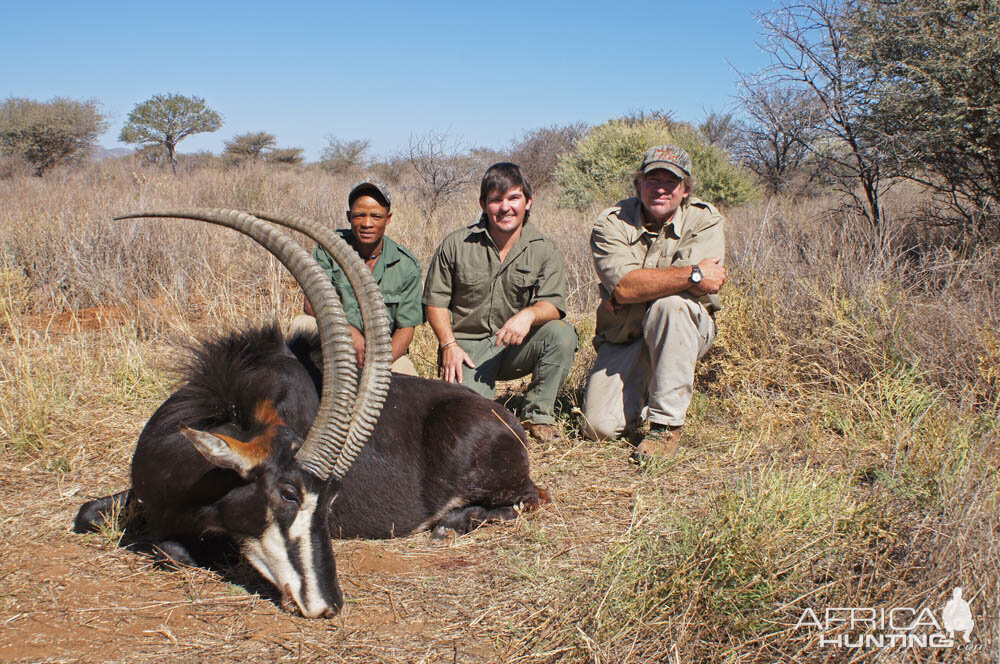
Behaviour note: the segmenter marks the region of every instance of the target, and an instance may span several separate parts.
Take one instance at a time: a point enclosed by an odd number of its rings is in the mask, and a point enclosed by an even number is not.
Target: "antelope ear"
[[[232,438],[190,428],[182,423],[180,427],[180,433],[212,464],[219,467],[233,470],[245,479],[249,479],[249,474],[261,461],[254,446]]]

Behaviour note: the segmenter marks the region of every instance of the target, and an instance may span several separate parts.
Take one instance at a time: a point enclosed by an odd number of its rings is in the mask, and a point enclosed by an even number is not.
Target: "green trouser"
[[[470,357],[477,368],[462,367],[462,384],[487,398],[493,399],[496,380],[510,380],[533,374],[525,396],[526,402],[520,417],[534,423],[554,424],[553,407],[559,390],[569,374],[577,347],[578,337],[573,326],[563,320],[552,320],[531,331],[520,345],[496,346],[496,335],[478,340],[458,340],[459,345]]]

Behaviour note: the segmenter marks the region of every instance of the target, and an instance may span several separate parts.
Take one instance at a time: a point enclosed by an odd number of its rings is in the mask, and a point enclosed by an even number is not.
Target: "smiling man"
[[[669,457],[675,453],[693,390],[695,364],[714,341],[716,330],[714,315],[722,307],[718,294],[727,277],[723,262],[725,246],[723,217],[712,205],[691,196],[693,181],[690,156],[677,145],[662,145],[648,149],[638,170],[633,173],[636,195],[599,214],[591,235],[591,245],[602,301],[597,313],[595,344],[597,355],[584,396],[584,434],[593,439],[605,439],[639,431],[645,420],[650,426],[632,457],[641,463],[652,457]]]
[[[532,202],[531,188],[515,164],[504,162],[489,167],[481,182],[480,203],[482,214],[478,222],[448,235],[437,249],[428,271],[423,298],[427,318],[440,344],[439,359],[442,379],[467,386],[488,398],[493,398],[496,381],[532,375],[521,414],[528,433],[545,443],[560,436],[552,413],[556,397],[570,370],[577,345],[576,329],[563,320],[565,313],[566,274],[560,250],[528,221]]]
[[[372,272],[381,290],[389,315],[391,327],[392,357],[392,371],[416,376],[418,372],[407,354],[416,327],[424,321],[421,303],[421,273],[418,261],[408,250],[385,235],[386,229],[392,218],[390,194],[386,186],[375,179],[367,179],[355,185],[349,193],[347,219],[350,227],[337,231],[358,253]],[[314,257],[330,278],[341,300],[353,339],[358,366],[363,366],[365,350],[362,319],[358,302],[350,283],[337,263],[323,248],[316,247]],[[307,299],[304,304],[305,316],[297,317],[292,324],[293,329],[315,329],[312,306]]]

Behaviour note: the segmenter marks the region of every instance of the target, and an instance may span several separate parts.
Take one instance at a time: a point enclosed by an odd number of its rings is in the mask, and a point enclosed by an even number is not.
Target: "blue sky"
[[[304,147],[309,160],[316,160],[328,136],[369,139],[376,157],[405,150],[411,138],[444,131],[467,146],[501,147],[532,128],[581,121],[594,125],[632,110],[671,109],[676,119],[697,122],[710,110],[734,110],[735,68],[748,73],[766,65],[754,13],[773,9],[773,0],[633,3],[573,2],[296,2],[136,2],[93,2],[5,2],[0,23],[0,97],[96,99],[109,120],[109,131],[98,141],[107,148],[123,146],[116,139],[132,107],[155,94],[169,92],[199,96],[224,117],[220,131],[190,137],[179,145],[179,152],[221,151],[224,141],[251,130],[274,133],[281,147]]]

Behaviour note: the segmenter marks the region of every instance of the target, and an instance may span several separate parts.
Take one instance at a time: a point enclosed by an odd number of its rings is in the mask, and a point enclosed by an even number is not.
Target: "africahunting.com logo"
[[[906,607],[878,608],[866,607],[830,607],[819,616],[812,608],[804,610],[794,629],[819,631],[820,647],[828,647],[869,650],[883,648],[954,648],[967,651],[984,649],[984,645],[973,642],[972,635],[975,624],[970,604],[976,597],[966,601],[961,587],[955,587],[952,596],[940,611],[940,617],[930,608],[917,609]]]

